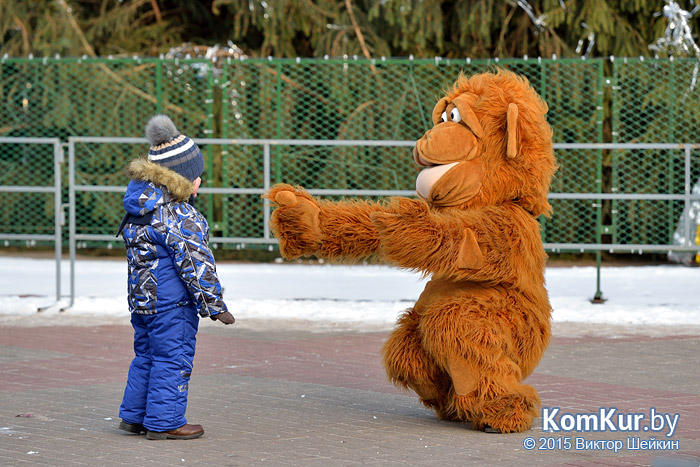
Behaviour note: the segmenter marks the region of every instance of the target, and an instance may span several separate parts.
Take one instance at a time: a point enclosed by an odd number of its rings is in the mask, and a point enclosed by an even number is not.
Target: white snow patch
[[[346,326],[377,330],[390,329],[399,314],[417,300],[426,282],[420,275],[384,266],[370,265],[246,264],[221,262],[217,266],[227,305],[236,318],[238,325],[271,321],[329,326]],[[593,305],[590,301],[595,292],[596,272],[595,267],[549,267],[546,271],[547,287],[553,309],[554,325],[572,323],[630,327],[659,326],[700,326],[700,298],[697,292],[699,268],[672,265],[630,267],[603,267],[601,287],[607,302]],[[69,264],[66,259],[61,263],[62,300],[55,304],[55,260],[3,257],[0,261],[0,323],[33,325],[52,324],[129,324],[126,296],[126,260],[80,260],[76,262],[75,303],[70,309],[60,312],[67,304]],[[39,307],[48,307],[38,314]]]

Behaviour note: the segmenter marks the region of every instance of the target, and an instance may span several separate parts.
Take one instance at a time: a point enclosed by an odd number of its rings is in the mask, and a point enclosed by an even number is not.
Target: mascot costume
[[[412,153],[416,164],[422,167],[416,182],[419,199],[396,197],[386,202],[318,200],[299,187],[276,185],[264,195],[276,207],[271,217],[271,227],[279,241],[282,255],[290,259],[311,255],[335,261],[357,261],[373,256],[399,267],[420,272],[431,278],[414,307],[403,312],[383,348],[383,360],[389,379],[398,387],[414,390],[424,405],[435,410],[440,419],[470,422],[474,429],[505,433],[529,430],[541,402],[535,388],[522,383],[538,364],[549,341],[551,309],[544,283],[545,254],[541,241],[537,216],[552,213],[546,197],[556,166],[552,145],[552,131],[546,120],[547,105],[524,78],[504,70],[467,77],[462,75],[435,107],[432,114],[433,126],[417,142]]]

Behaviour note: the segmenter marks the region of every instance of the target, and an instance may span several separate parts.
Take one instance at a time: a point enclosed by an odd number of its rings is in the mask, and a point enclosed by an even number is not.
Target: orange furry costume
[[[433,127],[414,145],[414,161],[423,168],[416,181],[420,200],[397,197],[384,204],[368,201],[318,201],[301,188],[278,184],[264,196],[277,206],[271,217],[272,228],[280,243],[282,255],[290,259],[309,254],[332,260],[357,260],[375,255],[399,267],[419,271],[432,277],[414,307],[404,312],[383,348],[383,360],[389,378],[395,385],[415,391],[423,404],[434,409],[440,418],[470,422],[475,429],[505,432],[529,430],[540,403],[536,389],[521,382],[535,369],[549,341],[551,309],[544,283],[545,257],[536,216],[552,212],[546,196],[556,165],[551,142],[552,132],[545,118],[547,106],[525,79],[505,70],[460,78],[433,109]]]

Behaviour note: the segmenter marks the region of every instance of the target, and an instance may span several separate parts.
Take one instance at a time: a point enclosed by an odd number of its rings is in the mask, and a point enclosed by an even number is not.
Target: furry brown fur
[[[332,202],[316,200],[299,187],[276,185],[264,196],[277,206],[271,217],[272,228],[279,240],[282,254],[289,259],[312,254],[332,260],[356,260],[375,255],[400,267],[418,271],[432,278],[412,309],[405,311],[383,347],[383,357],[389,379],[398,386],[415,391],[425,405],[434,409],[440,418],[470,422],[477,430],[489,426],[506,433],[530,429],[540,401],[535,389],[522,383],[537,365],[550,339],[550,307],[544,284],[545,255],[536,216],[552,212],[546,196],[556,166],[551,141],[552,132],[545,118],[547,107],[524,78],[504,70],[460,78],[433,110],[433,127],[415,144],[414,159],[433,178],[419,186],[420,200],[393,198],[388,202],[350,201]]]

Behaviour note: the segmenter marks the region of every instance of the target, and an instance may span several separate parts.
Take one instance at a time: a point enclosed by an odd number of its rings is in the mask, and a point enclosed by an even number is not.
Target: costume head
[[[150,144],[148,155],[148,160],[165,167],[183,176],[189,181],[193,181],[202,175],[204,168],[203,156],[194,141],[178,131],[170,118],[164,115],[156,115],[149,120],[145,132]]]
[[[549,185],[556,166],[551,139],[552,131],[546,120],[547,106],[524,77],[505,70],[499,70],[495,73],[485,73],[467,77],[462,75],[435,107],[432,116],[434,125],[414,146],[414,161],[423,168],[416,181],[417,193],[432,205],[442,207],[476,208],[511,201],[520,205],[534,215],[551,214],[551,207],[547,200]]]

